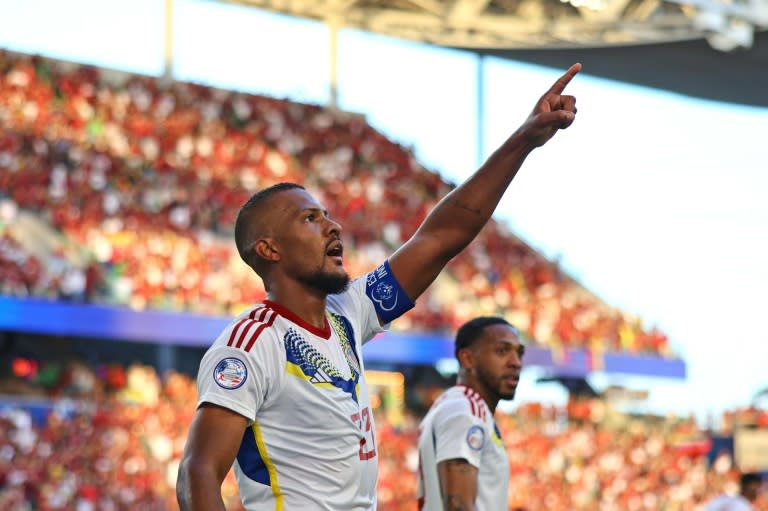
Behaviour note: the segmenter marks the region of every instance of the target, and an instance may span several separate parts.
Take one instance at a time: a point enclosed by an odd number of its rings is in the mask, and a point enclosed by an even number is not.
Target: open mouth
[[[330,244],[327,248],[326,255],[330,257],[337,258],[340,260],[343,258],[343,246],[341,242],[335,241]]]

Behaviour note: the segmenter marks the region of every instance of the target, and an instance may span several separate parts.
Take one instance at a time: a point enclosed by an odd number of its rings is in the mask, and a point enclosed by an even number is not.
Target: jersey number
[[[367,406],[361,412],[353,414],[351,417],[352,421],[357,424],[360,429],[363,433],[363,437],[360,442],[359,456],[361,460],[368,460],[376,456],[375,433],[371,423],[371,414],[370,410]]]

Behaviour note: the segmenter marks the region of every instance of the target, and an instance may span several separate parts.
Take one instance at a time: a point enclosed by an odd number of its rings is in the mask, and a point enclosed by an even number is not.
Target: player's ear
[[[273,262],[279,261],[281,257],[279,250],[273,240],[269,238],[263,238],[256,241],[253,249],[257,256],[266,261]]]
[[[469,370],[474,370],[475,360],[471,349],[465,348],[461,348],[457,354],[460,366],[465,368]]]

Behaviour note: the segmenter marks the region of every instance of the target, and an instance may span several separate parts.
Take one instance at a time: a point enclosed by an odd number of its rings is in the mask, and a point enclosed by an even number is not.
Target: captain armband
[[[379,318],[385,323],[389,323],[414,307],[414,303],[402,288],[392,272],[388,261],[385,261],[382,265],[368,274],[366,278],[366,294],[372,302]]]

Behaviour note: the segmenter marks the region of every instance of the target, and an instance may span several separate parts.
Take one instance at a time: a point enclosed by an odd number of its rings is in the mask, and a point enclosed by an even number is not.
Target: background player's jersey
[[[475,510],[480,511],[496,511],[508,508],[508,496],[509,468],[507,452],[492,413],[484,401],[474,390],[462,385],[456,385],[443,393],[435,402],[421,423],[419,441],[419,508],[428,511],[442,511],[443,507],[436,464],[445,460],[463,458],[478,469],[477,497]]]
[[[363,372],[361,346],[381,330],[377,313],[381,310],[374,298],[370,298],[372,282],[376,284],[376,271],[366,277],[353,281],[346,292],[328,297],[325,329],[317,329],[275,303],[267,301],[240,315],[223,332],[203,357],[198,378],[199,403],[210,402],[235,411],[250,419],[251,425],[245,432],[234,466],[243,504],[247,510],[375,510],[378,459],[373,418]]]
[[[753,511],[753,508],[749,501],[740,495],[729,496],[731,495],[723,495],[712,500],[704,507],[704,511]]]

